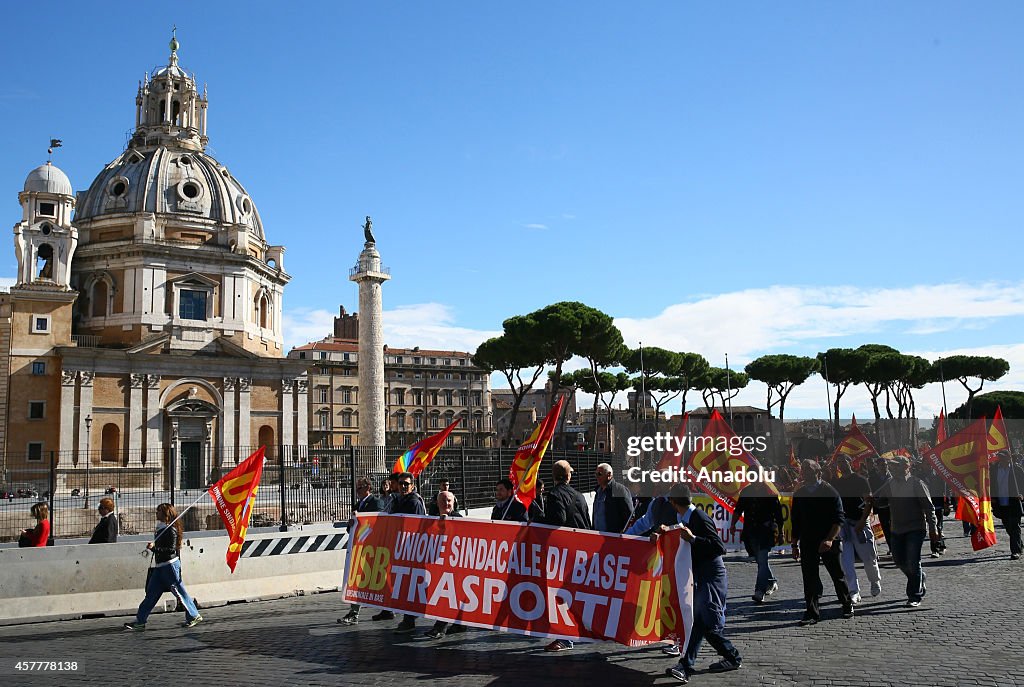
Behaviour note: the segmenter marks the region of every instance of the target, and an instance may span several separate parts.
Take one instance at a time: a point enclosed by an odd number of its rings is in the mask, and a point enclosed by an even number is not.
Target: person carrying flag
[[[353,509],[353,513],[366,512],[380,512],[383,508],[384,504],[382,499],[373,493],[372,484],[368,476],[357,480],[356,489],[357,501]],[[358,624],[359,618],[360,604],[351,604],[348,612],[344,617],[337,619],[338,623],[349,625]],[[348,531],[350,537],[356,521],[354,514],[348,521]]]
[[[730,537],[735,533],[739,521],[742,517],[744,524],[742,534],[743,542],[753,550],[758,567],[754,593],[751,599],[756,603],[762,603],[765,597],[777,592],[779,587],[769,563],[770,550],[778,543],[784,524],[784,520],[779,495],[764,482],[754,480],[741,491],[732,516],[730,527]]]

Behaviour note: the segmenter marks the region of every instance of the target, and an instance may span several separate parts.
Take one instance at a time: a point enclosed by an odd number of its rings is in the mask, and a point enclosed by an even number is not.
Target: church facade
[[[18,267],[17,284],[0,300],[1,340],[10,350],[0,395],[6,394],[7,410],[3,430],[4,466],[13,469],[56,465],[64,488],[81,483],[83,469],[113,468],[122,473],[121,483],[199,488],[247,456],[251,446],[265,445],[272,459],[295,460],[307,442],[307,365],[285,356],[282,328],[282,296],[290,277],[284,269],[284,246],[270,244],[254,202],[226,166],[206,153],[208,95],[178,63],[178,42],[172,39],[169,63],[146,77],[135,95],[135,130],[124,151],[102,169],[86,190],[76,195],[67,176],[50,162],[31,171],[19,196],[23,218],[13,227]]]

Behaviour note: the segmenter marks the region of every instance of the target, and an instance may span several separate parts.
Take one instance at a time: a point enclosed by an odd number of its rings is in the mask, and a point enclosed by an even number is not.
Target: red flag
[[[796,457],[794,448],[791,444],[789,450],[789,466],[795,469],[800,469],[800,464]]]
[[[745,476],[750,469],[759,470],[760,464],[754,456],[742,448],[742,441],[733,431],[719,411],[714,410],[702,436],[693,442],[697,448],[690,457],[686,466],[689,480],[694,483],[730,512],[734,510],[739,494],[747,484]],[[737,473],[742,471],[745,478],[737,480],[714,479],[716,473],[723,477],[728,473]]]
[[[944,409],[941,409],[936,430],[936,446],[947,440],[946,418]]]
[[[444,444],[448,436],[461,420],[457,419],[453,423],[439,433],[425,438],[415,443],[397,459],[392,469],[392,473],[410,472],[414,477],[421,473],[434,458]]]
[[[987,440],[987,448],[989,456],[989,462],[995,462],[999,457],[999,453],[1003,451],[1009,451],[1010,447],[1004,420],[1001,411],[1001,406],[997,406],[992,423],[989,429]]]
[[[851,427],[844,438],[836,448],[830,460],[833,464],[838,457],[845,456],[850,459],[853,471],[859,470],[862,461],[876,454],[875,448],[857,425],[854,416]]]
[[[951,486],[964,505],[964,515],[969,521],[978,525],[972,537],[972,546],[975,551],[995,545],[996,541],[988,486],[989,478],[987,442],[987,421],[982,417],[924,454],[924,458],[928,461],[939,476]]]
[[[233,573],[243,546],[252,509],[263,470],[265,447],[261,447],[216,483],[209,488],[208,492],[228,532],[229,544],[226,554],[226,563]]]
[[[535,428],[525,443],[518,448],[510,468],[509,478],[513,482],[515,495],[524,506],[528,510],[536,496],[537,476],[540,464],[556,428],[565,396],[559,398],[555,405]]]

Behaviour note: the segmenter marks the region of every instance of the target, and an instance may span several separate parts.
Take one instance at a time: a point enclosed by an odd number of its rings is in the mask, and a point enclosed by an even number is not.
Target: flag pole
[[[725,361],[727,376],[727,387],[729,410],[728,408],[730,427],[733,423],[732,401],[731,386],[731,373],[728,360],[728,355],[726,352],[725,357]],[[725,406],[723,402],[723,411],[726,411]]]
[[[828,374],[827,369],[827,354],[822,357],[824,378],[826,385],[827,407],[828,415],[833,435],[833,447],[835,446],[837,438],[837,430],[836,425],[838,418],[833,420],[831,399],[830,395]]]
[[[194,507],[198,502],[208,495],[208,492],[204,490],[197,499],[195,499],[192,503],[179,513],[177,517],[169,523],[168,522],[168,527],[172,526],[175,523],[182,518],[184,514]]]

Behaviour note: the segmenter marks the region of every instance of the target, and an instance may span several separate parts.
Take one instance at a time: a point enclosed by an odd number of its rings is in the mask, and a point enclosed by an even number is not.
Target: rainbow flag
[[[457,419],[440,433],[425,438],[415,443],[405,452],[399,456],[392,470],[393,473],[410,472],[414,477],[422,472],[434,458],[444,444],[448,436],[461,420]]]

